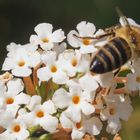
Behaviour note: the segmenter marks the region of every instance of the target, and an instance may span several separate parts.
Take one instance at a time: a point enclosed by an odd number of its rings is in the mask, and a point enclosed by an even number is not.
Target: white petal
[[[131,73],[127,75],[128,80],[126,84],[126,86],[128,89],[129,90],[134,91],[138,90],[137,85],[136,78],[136,74],[131,74]],[[133,81],[133,82],[132,83],[132,81]]]
[[[66,111],[66,115],[73,121],[76,122],[80,122],[81,120],[81,111],[78,107],[74,106],[71,105],[71,107],[70,105]]]
[[[12,70],[12,74],[15,76],[21,77],[25,77],[29,76],[32,72],[30,68],[26,67],[22,68],[18,67]]]
[[[13,63],[12,58],[8,57],[9,58],[6,58],[2,66],[2,70],[9,70],[13,69],[15,64]]]
[[[6,91],[6,87],[4,82],[0,81],[0,96],[4,94],[3,93],[7,92]]]
[[[86,115],[88,115],[92,114],[95,110],[94,106],[87,102],[83,101],[82,101],[80,105],[81,107],[82,112]]]
[[[68,82],[66,83],[69,88],[70,93],[75,93],[79,94],[80,93],[81,95],[82,90],[80,84],[73,80],[68,80],[70,81],[66,81]]]
[[[55,107],[53,102],[51,100],[47,100],[49,101],[44,102],[42,106],[44,109],[44,111],[45,109],[48,114],[52,114],[56,112],[56,107]]]
[[[94,33],[96,29],[95,25],[92,23],[84,21],[80,22],[77,26],[78,27],[76,27],[79,32],[80,36],[84,36],[82,37],[87,36],[93,36]]]
[[[84,122],[84,126],[86,130],[86,132],[87,132],[92,135],[98,135],[100,132],[103,126],[103,125],[100,120],[96,117],[93,117],[88,120]]]
[[[70,103],[70,97],[69,97],[67,92],[62,88],[61,88],[56,91],[55,92],[52,98],[52,100],[57,107],[62,109],[68,107],[68,106]]]
[[[7,128],[9,126],[9,122],[11,122],[14,118],[14,117],[11,113],[10,111],[4,110],[0,110],[0,119],[1,117],[0,122],[0,126],[4,126],[2,127]]]
[[[55,43],[57,43],[61,42],[65,39],[64,32],[63,33],[62,29],[57,29],[59,30],[54,31],[51,37],[51,41]]]
[[[58,119],[55,117],[48,115],[46,115],[43,120],[45,121],[42,121],[41,125],[43,128],[44,129],[47,131],[52,133],[56,131],[56,129],[58,126]]]
[[[10,104],[12,105],[8,105],[6,110],[11,113],[9,114],[12,116],[16,116],[17,114],[18,109],[19,111],[20,106],[16,104]]]
[[[32,35],[31,34],[30,39],[31,44],[36,45],[36,46],[40,44],[41,42],[40,38],[36,35]]]
[[[25,129],[21,130],[19,133],[15,133],[14,136],[15,136],[17,140],[23,140],[27,139],[29,135],[29,131],[28,131]]]
[[[68,80],[69,78],[66,74],[66,73],[61,70],[57,70],[59,71],[51,76],[53,76],[53,79],[52,79],[54,83],[59,84],[65,84]]]
[[[69,32],[67,36],[67,40],[70,45],[75,48],[78,48],[80,45],[80,40],[79,42],[78,38],[75,37],[74,34],[78,36],[79,36],[77,32],[74,30],[73,30]]]
[[[47,81],[51,78],[51,74],[48,69],[47,67],[43,67],[39,69],[38,68],[37,75],[40,81]]]
[[[67,46],[68,45],[64,42],[63,41],[60,45],[56,44],[53,49],[53,52],[54,50],[57,54],[58,55],[62,53],[66,50]]]
[[[24,85],[21,79],[15,78],[11,80],[7,83],[8,90],[8,94],[9,93],[13,95],[16,95],[22,91],[23,91],[24,87]]]
[[[37,95],[33,95],[35,96],[32,96],[30,102],[27,106],[27,107],[29,110],[33,110],[36,105],[40,105],[41,103],[41,97]]]
[[[50,65],[55,63],[56,59],[56,52],[52,51],[46,51],[42,53],[41,58],[42,62],[48,65],[49,64]]]
[[[89,71],[90,63],[91,59],[89,55],[82,55],[82,56],[79,63],[78,68],[78,72],[85,72],[85,73]]]
[[[35,30],[36,33],[40,36],[43,34],[47,34],[50,33],[48,34],[52,33],[52,29],[53,29],[52,25],[48,23],[41,23],[37,25],[34,30]]]
[[[31,54],[29,53],[33,53],[37,50],[38,46],[37,45],[33,45],[33,44],[28,43],[21,46],[23,46],[23,47],[27,52],[27,53]]]
[[[114,81],[113,80],[114,76],[113,72],[109,72],[104,74],[99,75],[95,75],[94,78],[102,85],[100,86],[107,87],[111,87],[109,86],[113,85]]]
[[[4,132],[0,134],[0,140],[15,140],[15,136],[14,138],[10,131],[7,130],[5,131]]]
[[[73,128],[74,127],[74,123],[66,116],[65,112],[62,112],[60,118],[59,119],[61,124],[63,128]]]
[[[39,51],[38,53],[37,51],[33,53],[29,58],[29,66],[34,68],[35,67],[39,64],[41,60],[40,61],[40,56]]]
[[[42,49],[46,51],[50,50],[54,47],[54,43],[50,42],[48,43],[44,43],[40,44]]]
[[[80,84],[83,90],[91,91],[95,91],[99,86],[97,82],[94,77],[95,76],[90,75],[92,74],[87,73],[87,74],[80,78],[79,81]]]
[[[31,97],[28,95],[24,93],[21,93],[16,96],[15,97],[15,103],[20,105],[23,104],[28,104],[30,100]]]
[[[72,139],[75,140],[82,140],[83,135],[84,137],[85,132],[80,131],[76,129],[73,129],[71,135]]]
[[[91,44],[87,46],[86,46],[83,44],[81,44],[80,51],[82,54],[92,53],[97,52],[97,48],[96,48]]]
[[[121,124],[119,120],[118,121],[114,120],[113,121],[109,121],[106,129],[107,132],[112,134],[113,135],[117,133],[121,128]]]

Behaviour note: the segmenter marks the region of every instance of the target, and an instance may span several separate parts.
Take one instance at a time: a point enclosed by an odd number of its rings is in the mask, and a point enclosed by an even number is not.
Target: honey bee
[[[127,62],[132,59],[135,54],[140,51],[140,28],[129,24],[129,23],[126,17],[124,16],[123,15],[121,11],[117,9],[117,11],[122,19],[124,26],[120,25],[112,28],[106,29],[106,34],[101,35],[93,38],[91,37],[83,37],[85,38],[94,39],[98,39],[102,38],[106,36],[109,36],[109,40],[108,43],[101,47],[97,52],[92,59],[90,66],[90,69],[91,73],[99,74],[103,74],[107,72],[113,71],[118,69],[122,66]]]

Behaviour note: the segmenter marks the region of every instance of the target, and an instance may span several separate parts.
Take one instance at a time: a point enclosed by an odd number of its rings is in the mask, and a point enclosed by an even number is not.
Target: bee
[[[84,37],[82,38],[93,39],[98,39],[102,38],[106,36],[109,36],[109,40],[108,43],[107,43],[99,49],[93,57],[90,65],[90,69],[91,73],[100,74],[102,74],[119,69],[127,62],[132,59],[135,54],[140,51],[140,28],[129,24],[128,20],[127,19],[118,8],[117,10],[118,14],[119,14],[121,19],[122,19],[124,26],[120,25],[115,27],[106,29],[106,33],[102,35],[95,37]]]

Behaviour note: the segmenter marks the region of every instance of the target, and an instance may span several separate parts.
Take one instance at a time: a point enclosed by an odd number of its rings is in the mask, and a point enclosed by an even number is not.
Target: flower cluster
[[[114,135],[118,133],[121,128],[121,120],[127,121],[132,113],[133,109],[131,103],[130,96],[135,93],[139,93],[140,87],[140,60],[138,57],[134,59],[131,65],[128,63],[123,66],[118,74],[114,76],[114,71],[103,74],[94,74],[90,72],[90,63],[93,57],[99,49],[109,41],[105,38],[99,41],[96,37],[105,33],[105,31],[101,29],[97,30],[94,24],[83,21],[76,26],[76,30],[73,30],[68,33],[67,38],[68,46],[64,41],[66,37],[61,29],[53,31],[53,26],[48,23],[42,23],[37,25],[34,30],[37,34],[31,35],[29,43],[24,45],[13,43],[7,46],[8,53],[1,69],[6,72],[0,76],[0,122],[1,130],[0,139],[11,140],[24,140],[30,138],[47,139],[49,138],[53,140],[59,132],[64,131],[67,135],[67,140],[71,139],[76,140],[81,140],[88,134],[95,137],[102,132],[104,122],[106,122],[106,131]],[[128,19],[129,23],[135,26],[140,26],[131,19]],[[123,25],[121,18],[119,22]]]

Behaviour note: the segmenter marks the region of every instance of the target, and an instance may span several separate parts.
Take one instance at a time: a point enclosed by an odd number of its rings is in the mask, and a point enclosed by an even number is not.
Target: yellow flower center
[[[19,132],[21,128],[20,125],[15,125],[13,128],[14,133],[15,132]]]
[[[57,71],[57,67],[53,65],[51,68],[51,72],[54,73]]]
[[[49,41],[49,39],[48,38],[44,38],[41,40],[45,43],[48,43]]]
[[[91,40],[89,39],[83,39],[82,41],[84,45],[88,45],[91,44]]]
[[[76,128],[79,129],[82,127],[82,123],[81,122],[77,122],[79,123],[76,123]]]
[[[140,76],[138,76],[137,78],[136,76],[136,80],[139,84],[140,82]]]
[[[74,104],[78,104],[80,101],[80,97],[78,96],[73,96],[72,100]]]
[[[75,67],[76,67],[77,63],[78,63],[76,58],[73,58],[71,61],[72,66]]]
[[[42,118],[44,116],[44,112],[40,110],[40,111],[37,112],[36,115],[38,118]]]
[[[14,101],[15,100],[11,97],[10,97],[6,99],[6,104],[12,104]]]
[[[110,115],[114,115],[115,113],[115,109],[114,108],[110,108],[109,111]]]
[[[24,60],[20,60],[18,63],[19,68],[20,67],[23,67],[25,65],[25,61]]]

